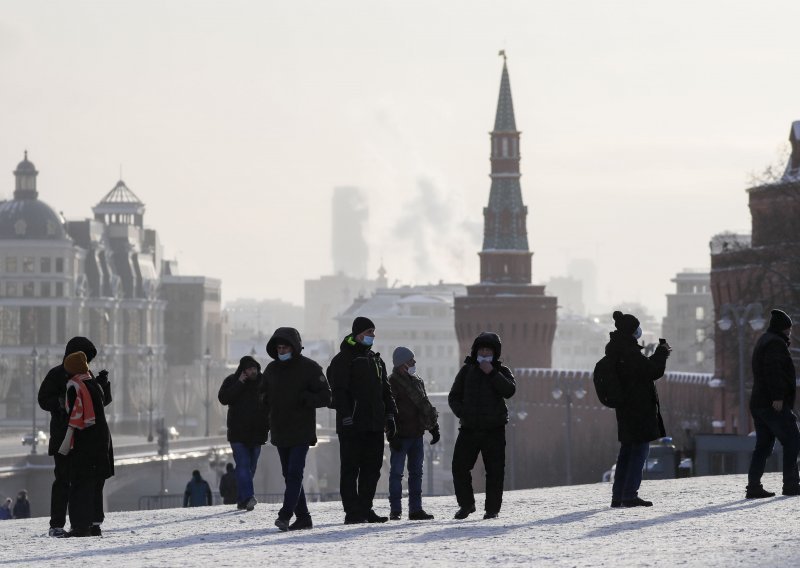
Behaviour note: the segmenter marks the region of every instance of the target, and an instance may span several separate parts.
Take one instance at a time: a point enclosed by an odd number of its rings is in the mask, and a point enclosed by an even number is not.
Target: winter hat
[[[94,345],[87,337],[77,336],[72,338],[67,342],[65,350],[65,357],[73,353],[81,351],[85,353],[86,357],[87,363],[92,361],[96,357],[97,353],[96,347]]]
[[[616,329],[623,333],[632,335],[640,325],[639,320],[631,314],[624,314],[619,311],[614,311],[612,316],[614,320]]]
[[[370,319],[365,317],[360,316],[355,318],[352,325],[352,335],[355,336],[359,335],[369,329],[377,327]]]
[[[771,310],[771,315],[769,324],[769,328],[774,330],[783,331],[793,326],[792,321],[790,317],[783,311],[778,309]]]
[[[394,368],[398,368],[410,360],[414,359],[414,353],[408,348],[401,346],[395,349],[393,353],[392,358]]]
[[[67,356],[64,360],[64,367],[69,375],[75,375],[89,372],[88,371],[88,367],[86,354],[81,351],[78,351]]]

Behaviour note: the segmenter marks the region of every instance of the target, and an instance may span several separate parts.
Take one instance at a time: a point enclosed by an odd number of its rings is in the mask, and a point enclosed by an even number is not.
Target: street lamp
[[[566,472],[567,485],[572,485],[572,425],[571,412],[573,401],[573,396],[578,400],[583,399],[586,394],[586,390],[581,387],[583,386],[578,386],[574,391],[567,388],[563,390],[557,387],[552,390],[552,395],[553,399],[558,400],[564,397],[565,402],[566,416]]]
[[[37,387],[36,389],[38,374],[38,360],[39,354],[35,346],[31,352],[32,364],[32,431],[31,454],[37,454],[36,448],[38,443],[37,434],[36,409],[37,405]]]
[[[211,356],[210,349],[207,347],[203,356],[205,367],[205,437],[209,437],[210,432],[209,428],[210,406],[209,383],[210,379],[210,366]]]
[[[153,391],[153,365],[154,353],[152,347],[149,347],[146,355],[148,363],[148,373],[149,395],[149,404],[148,408],[149,416],[149,425],[147,441],[152,442],[154,438],[153,433],[153,412],[154,408]]]
[[[720,329],[724,332],[730,330],[735,326],[737,332],[738,350],[738,369],[739,381],[737,434],[747,436],[749,423],[747,417],[745,399],[745,351],[744,353],[746,323],[756,332],[764,328],[765,321],[762,315],[763,309],[760,303],[755,302],[744,305],[740,303],[734,304],[727,303],[722,306],[722,316],[717,323]]]

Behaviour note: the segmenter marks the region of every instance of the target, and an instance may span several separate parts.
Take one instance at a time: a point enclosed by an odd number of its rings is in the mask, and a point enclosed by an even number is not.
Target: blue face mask
[[[633,333],[634,338],[638,340],[642,335],[642,328],[640,327],[638,327],[634,334]]]
[[[287,361],[291,359],[292,355],[291,351],[287,353],[281,354],[278,355],[278,359],[281,361]]]
[[[476,358],[478,363],[487,362],[491,363],[493,359],[493,356],[477,356]]]
[[[375,338],[372,336],[364,336],[362,343],[367,346],[372,346]]]

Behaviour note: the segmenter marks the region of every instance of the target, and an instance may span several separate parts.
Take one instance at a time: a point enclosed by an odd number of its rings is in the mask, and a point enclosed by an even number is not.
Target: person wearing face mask
[[[378,353],[371,351],[375,336],[375,325],[369,318],[359,316],[353,321],[351,333],[345,337],[340,346],[340,351],[332,360],[326,373],[332,389],[332,406],[336,411],[336,429],[339,441],[340,457],[340,492],[345,513],[345,524],[366,523],[382,523],[388,521],[388,517],[377,515],[373,509],[373,501],[383,461],[384,443],[384,431],[390,443],[396,433],[395,418],[397,411],[384,363]]]
[[[267,354],[274,359],[265,367],[261,394],[269,426],[271,443],[277,447],[285,484],[284,499],[275,524],[281,531],[308,529],[313,527],[302,484],[308,448],[317,444],[316,429],[316,409],[328,406],[331,396],[330,388],[321,367],[314,361],[302,355],[302,341],[298,331],[290,326],[276,329],[266,346]],[[295,515],[295,521],[290,524],[291,517]]]
[[[241,358],[238,368],[223,381],[218,393],[218,399],[221,404],[228,406],[227,417],[227,438],[231,446],[234,460],[236,466],[235,471],[237,483],[237,509],[252,511],[257,503],[254,493],[253,481],[262,445],[267,442],[268,422],[264,410],[259,401],[259,384],[261,380],[260,365],[254,358],[248,355]]]
[[[642,353],[643,346],[636,341],[643,335],[639,320],[633,315],[615,311],[612,315],[616,330],[610,333],[610,340],[605,349],[605,354],[617,360],[617,369],[624,399],[615,408],[618,430],[618,439],[621,445],[616,465],[611,507],[652,506],[652,502],[641,499],[637,494],[642,480],[642,471],[649,452],[649,442],[667,435],[661,414],[658,396],[654,382],[664,375],[666,362],[672,348],[665,342],[660,344],[649,358]]]
[[[436,444],[440,438],[437,410],[428,399],[423,380],[416,375],[416,363],[413,351],[403,346],[396,348],[393,353],[393,373],[388,377],[397,407],[397,434],[390,443],[391,454],[390,461],[389,487],[390,519],[400,520],[402,512],[402,480],[407,458],[408,468],[409,520],[429,520],[435,517],[422,509],[422,481],[424,456],[423,435],[426,430],[431,434],[430,444]]]
[[[453,483],[459,509],[455,515],[455,519],[464,519],[476,510],[471,472],[480,453],[482,455],[486,476],[485,520],[498,517],[502,502],[505,461],[505,427],[508,422],[508,411],[505,401],[515,395],[516,385],[512,372],[500,363],[501,341],[497,334],[483,331],[473,342],[471,353],[456,376],[448,397],[449,406],[461,422],[454,449],[452,464]]]
[[[746,495],[747,499],[773,497],[775,494],[764,489],[761,483],[767,460],[771,454],[777,437],[783,448],[783,484],[782,495],[787,496],[800,496],[800,478],[798,474],[797,456],[800,451],[800,435],[793,409],[796,396],[796,372],[789,349],[793,321],[784,311],[772,309],[768,330],[759,338],[753,352],[752,365],[754,381],[749,405],[755,429],[756,441],[749,468]]]

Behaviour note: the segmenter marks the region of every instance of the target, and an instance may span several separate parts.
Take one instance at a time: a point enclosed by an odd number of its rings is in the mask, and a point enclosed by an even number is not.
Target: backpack
[[[617,368],[618,359],[606,355],[596,363],[593,373],[593,380],[596,393],[599,400],[604,406],[611,408],[615,408],[621,403],[623,396],[623,391],[621,382]]]

